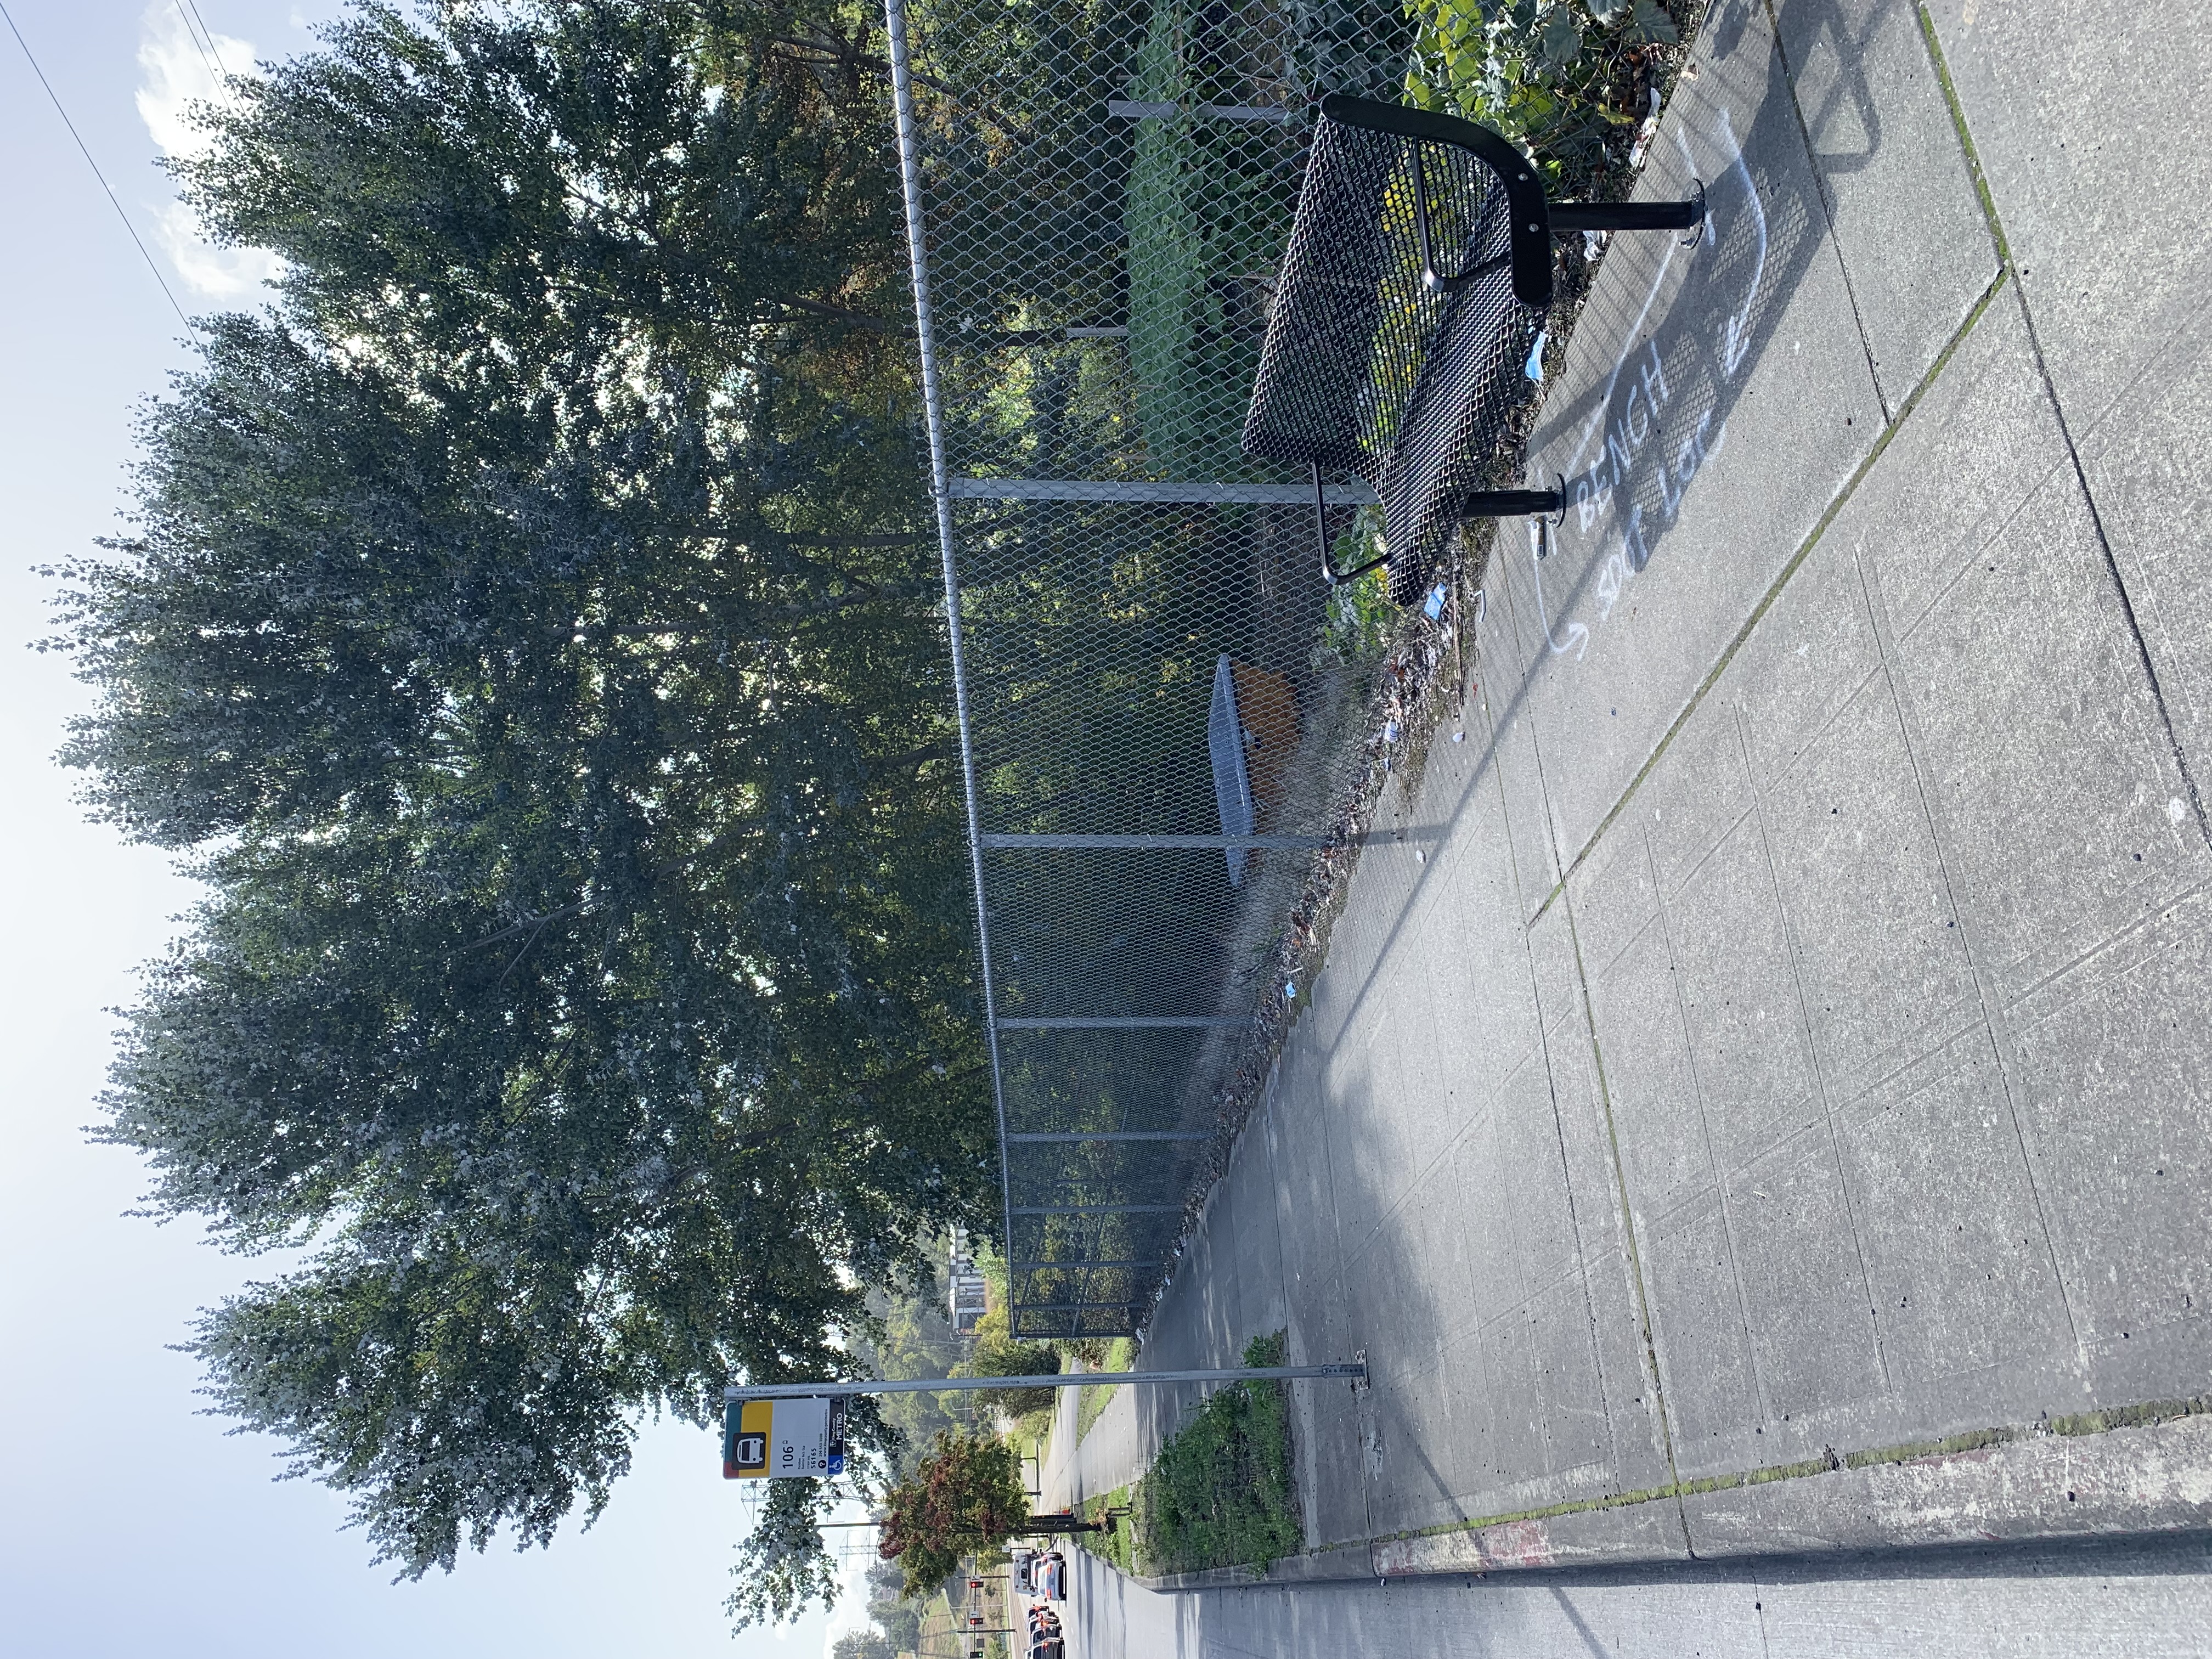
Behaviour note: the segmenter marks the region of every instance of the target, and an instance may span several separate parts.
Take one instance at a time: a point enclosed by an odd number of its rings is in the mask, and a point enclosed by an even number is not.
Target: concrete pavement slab
[[[1729,1219],[1729,1243],[1741,1286],[1751,1355],[1765,1406],[1764,1419],[1752,1427],[1759,1463],[1784,1462],[1818,1452],[1821,1442],[1807,1443],[1814,1419],[1842,1412],[1881,1395],[1888,1385],[1876,1328],[1865,1260],[1828,1123],[1821,1117],[1740,1168],[1723,1183],[1723,1200]],[[1659,1334],[1663,1356],[1675,1338],[1663,1325]]]
[[[1577,940],[1571,928],[1569,906],[1555,902],[1531,916],[1522,936],[1540,1019],[1547,1036],[1545,1048],[1549,1053],[1549,1036],[1562,1022],[1581,1013],[1583,973]]]
[[[1911,719],[1969,939],[1996,1000],[2005,1001],[2056,967],[2212,875],[2212,866],[2118,595],[2110,582],[2093,516],[2069,467],[2019,481],[2021,495],[2001,536],[1986,542],[1917,623],[1893,636],[1892,669]],[[1878,485],[1852,503],[1871,520],[1869,542],[1896,548],[1911,537],[1909,523],[1886,523]]]
[[[1534,1054],[1500,1091],[1490,1116],[1492,1182],[1510,1210],[1510,1255],[1517,1265],[1523,1297],[1576,1271],[1582,1254],[1549,1073]]]
[[[1559,880],[1560,866],[1546,809],[1540,757],[1536,748],[1534,720],[1521,708],[1518,655],[1501,647],[1497,653],[1478,653],[1466,726],[1467,738],[1454,748],[1480,745],[1474,762],[1495,777],[1522,918],[1531,918]],[[1510,544],[1514,538],[1510,526],[1500,532],[1502,542]],[[1499,678],[1494,684],[1490,672],[1494,654]],[[1509,602],[1500,599],[1500,629]]]
[[[1615,1491],[1642,1490],[1671,1478],[1665,1435],[1651,1379],[1643,1301],[1631,1262],[1631,1247],[1606,1106],[1599,1092],[1586,1016],[1578,999],[1550,1034],[1546,1050],[1565,1182],[1576,1229],[1581,1281],[1612,1448]],[[1536,930],[1565,932],[1565,906]]]
[[[1717,1188],[1709,1188],[1697,1199],[1644,1227],[1643,1259],[1676,1470],[1686,1479],[1743,1467],[1747,1452],[1742,1443],[1753,1439],[1766,1418],[1726,1216]]]
[[[1990,1372],[2004,1368],[2039,1370],[2033,1362],[2071,1352],[2075,1333],[1993,1048],[1984,1030],[1973,1030],[1853,1105],[1839,1138],[1842,1163],[1858,1215],[1886,1367],[1900,1388],[1911,1389],[1934,1413],[1926,1427],[1938,1433],[1990,1420],[1998,1403],[1983,1395]],[[2039,1389],[2029,1399],[2002,1401],[2001,1418],[2060,1408],[2069,1403]]]
[[[2212,1549],[2200,1535],[2075,1547],[2047,1546],[2007,1558],[1986,1550],[1946,1550],[1917,1569],[1896,1556],[1837,1555],[1769,1566],[1681,1563],[1628,1579],[1586,1568],[1587,1553],[1613,1555],[1620,1534],[1603,1535],[1609,1516],[1501,1527],[1487,1556],[1447,1539],[1407,1540],[1394,1547],[1409,1557],[1449,1559],[1443,1572],[1375,1582],[1368,1551],[1347,1552],[1330,1565],[1344,1582],[1331,1583],[1296,1576],[1156,1595],[1119,1578],[1093,1557],[1077,1557],[1066,1623],[1073,1659],[1141,1654],[1185,1659],[1308,1659],[1314,1655],[1380,1653],[1419,1659],[1510,1655],[1517,1659],[1951,1659],[1967,1651],[1995,1659],[2194,1659],[2212,1613]],[[1554,1569],[1528,1567],[1531,1553],[1552,1550]]]
[[[1447,1334],[1456,1337],[1468,1326],[1495,1318],[1525,1298],[1529,1266],[1516,1252],[1512,1188],[1520,1172],[1500,1157],[1498,1108],[1486,1111],[1454,1150],[1453,1165],[1441,1183],[1452,1195],[1448,1231],[1451,1236],[1451,1255],[1445,1258],[1456,1280],[1450,1292],[1466,1306],[1468,1316],[1451,1324]]]
[[[2202,542],[2190,510],[2207,481],[2207,449],[2197,436],[2205,383],[2203,357],[2212,313],[2212,253],[2201,236],[2177,233],[2176,208],[2203,199],[2212,183],[2212,151],[2188,132],[2188,117],[2212,92],[2212,67],[2201,52],[2172,49],[2203,17],[2157,15],[2106,2],[2077,9],[2056,38],[2017,9],[1945,0],[1929,8],[2033,314],[2039,364],[2090,482],[2100,530],[2121,573],[2176,735],[2197,772],[2212,764],[2212,690],[2203,642],[2212,631],[2212,584],[2189,550]]]
[[[2191,805],[2203,823],[2205,791],[2212,786],[2212,563],[2205,559],[2201,504],[2212,494],[2212,447],[2203,441],[2203,410],[2212,404],[2212,317],[2200,313],[2187,324],[2094,426],[2076,441],[2104,536],[2124,580],[2132,613],[2157,675],[2164,702],[2192,778]]]
[[[1589,1295],[1580,1270],[1564,1274],[1535,1293],[1528,1304],[1537,1402],[1545,1428],[1549,1486],[1556,1502],[1592,1498],[1619,1491],[1611,1422],[1599,1365]]]
[[[2014,1010],[2008,1022],[2020,1065],[2024,1119],[2043,1174],[2052,1243],[2081,1339],[2125,1374],[2098,1388],[2106,1398],[2121,1389],[2147,1398],[2194,1392],[2212,1368],[2212,1344],[2208,1344],[2206,1198],[2212,1176],[2212,1040],[2203,1013],[2212,975],[2212,904],[2199,892],[2043,985]]]
[[[2212,1483],[2203,1473],[2212,1455],[2212,1419],[2200,1415],[2083,1437],[2044,1434],[1906,1460],[1848,1467],[1802,1480],[1783,1480],[1688,1495],[1682,1500],[1692,1546],[1703,1559],[1805,1551],[1862,1550],[1911,1543],[1938,1546],[1979,1542],[1997,1528],[2012,1537],[2201,1528],[2212,1522]]]
[[[1719,1170],[1735,1170],[1822,1115],[1820,1081],[1794,962],[1778,901],[1772,860],[1758,820],[1747,814],[1728,829],[1724,839],[1690,875],[1666,905],[1682,1009],[1711,1158]],[[1708,723],[1732,738],[1725,708]]]
[[[1781,43],[1887,415],[1895,412],[1998,272],[1997,253],[1911,0],[1784,0],[1776,8]]]
[[[1741,738],[1725,718],[1711,719],[1702,707],[1692,712],[1667,748],[1664,763],[1646,775],[1619,823],[1636,826],[1647,849],[1653,879],[1661,895],[1674,895],[1752,810],[1755,799]]]
[[[1762,5],[1716,4],[1640,190],[1662,194],[1695,169],[1714,187],[1712,235],[1697,249],[1617,237],[1542,414],[1535,467],[1570,473],[1580,496],[1556,548],[1540,562],[1509,526],[1491,559],[1466,725],[1391,782],[1264,1109],[1154,1320],[1146,1361],[1223,1359],[1277,1317],[1303,1358],[1368,1351],[1373,1387],[1297,1394],[1295,1444],[1309,1541],[1462,1558],[1395,1534],[1466,1521],[1486,1571],[1537,1571],[1547,1549],[1666,1551],[1689,1498],[1721,1547],[1864,1542],[1860,1483],[1807,1470],[1938,1437],[2179,1396],[2212,1367],[2203,1300],[2212,880],[2194,795],[2166,731],[2188,732],[2194,572],[2151,548],[2204,492],[2185,392],[2200,356],[2112,380],[2163,453],[2069,415],[2069,385],[2037,356],[2045,289],[1997,287],[1926,52],[1893,0],[1779,0],[1780,49]],[[2128,507],[2116,568],[2143,586],[2144,647],[2100,536],[2107,488]],[[1175,1414],[1131,1410],[1119,1443],[1157,1443]],[[2072,177],[2029,155],[2008,177]]]
[[[1739,651],[1708,702],[1727,708],[1733,720],[1755,794],[1791,769],[1825,729],[1862,693],[1881,665],[1881,649],[1862,574],[1849,537],[1856,520],[1848,502],[1836,521],[1816,544]],[[1899,489],[1900,438],[1893,442],[1879,477],[1888,489]],[[1702,706],[1683,734],[1710,717]],[[1905,487],[1911,488],[1915,476],[1907,471]]]
[[[1625,834],[1606,837],[1591,848],[1571,876],[1565,896],[1573,913],[1573,933],[1580,975],[1591,986],[1601,981],[1624,954],[1650,930],[1658,917],[1660,888],[1642,823],[1632,820]]]
[[[2094,427],[2128,384],[2169,350],[2178,328],[2204,313],[2212,287],[2212,246],[2188,230],[2189,205],[2212,198],[2212,153],[2194,131],[2195,115],[2212,97],[2212,60],[2190,43],[2208,20],[2200,3],[2154,11],[2115,0],[2079,0],[2058,30],[2039,9],[1988,3],[1990,0],[1932,0],[1928,8],[2033,314],[2044,358],[2078,440]]]
[[[1978,992],[1899,713],[1886,674],[1869,680],[1792,768],[1762,788],[1761,818],[1796,960],[1812,1039],[1830,1099],[1845,1101],[1927,1042],[1939,1042],[1980,1010]]]
[[[1682,1015],[1679,977],[1663,917],[1659,916],[1589,988],[1603,1085],[1611,1109],[1630,1206],[1639,1220],[1656,1221],[1711,1190],[1715,1173],[1707,1144],[1694,1066]]]
[[[1689,252],[1664,238],[1618,239],[1607,256],[1606,282],[1577,322],[1560,396],[1547,402],[1530,451],[1530,476],[1565,475],[1575,503],[1551,557],[1517,576],[1516,611],[1538,611],[1549,641],[1528,691],[1547,755],[1572,738],[1573,763],[1547,763],[1557,837],[1571,859],[1579,852],[1874,442],[1882,419],[1862,339],[1771,31],[1762,10],[1746,22],[1726,52],[1710,28],[1694,51],[1701,75],[1674,94],[1672,138],[1654,147],[1649,193],[1685,188],[1692,171],[1707,178],[1711,238]]]

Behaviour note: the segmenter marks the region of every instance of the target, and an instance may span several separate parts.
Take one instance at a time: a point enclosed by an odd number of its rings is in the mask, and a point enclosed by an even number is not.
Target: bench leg
[[[1705,222],[1707,210],[1703,180],[1698,180],[1694,198],[1674,202],[1553,204],[1548,208],[1549,226],[1554,234],[1595,231],[1697,228]]]
[[[1462,502],[1462,516],[1468,518],[1497,518],[1516,516],[1550,516],[1561,513],[1565,502],[1562,489],[1536,490],[1522,489],[1487,490],[1470,493]]]
[[[1349,570],[1338,570],[1334,564],[1332,544],[1327,530],[1325,512],[1326,501],[1321,468],[1317,462],[1310,466],[1314,494],[1314,524],[1320,566],[1326,582],[1332,587],[1352,580],[1383,564],[1387,559],[1387,551]]]

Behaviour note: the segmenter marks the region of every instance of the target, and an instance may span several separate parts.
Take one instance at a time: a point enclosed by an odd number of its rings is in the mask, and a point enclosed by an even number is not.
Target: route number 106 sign
[[[845,1460],[845,1401],[838,1396],[731,1401],[726,1405],[723,1473],[726,1479],[824,1478],[843,1473]]]

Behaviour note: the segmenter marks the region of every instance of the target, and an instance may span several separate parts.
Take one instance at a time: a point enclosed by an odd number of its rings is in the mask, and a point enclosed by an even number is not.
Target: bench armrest
[[[1474,123],[1447,115],[1342,94],[1332,94],[1321,101],[1322,114],[1344,125],[1426,142],[1452,145],[1474,154],[1497,176],[1504,189],[1510,214],[1509,252],[1514,295],[1522,304],[1539,308],[1549,306],[1553,291],[1553,261],[1549,219],[1541,182],[1529,161],[1502,137]],[[1485,266],[1451,276],[1431,271],[1435,285],[1449,288],[1468,281],[1490,267]],[[1418,227],[1425,258],[1428,249],[1428,228],[1424,202],[1419,202]],[[1414,174],[1417,189],[1425,197],[1418,164]]]

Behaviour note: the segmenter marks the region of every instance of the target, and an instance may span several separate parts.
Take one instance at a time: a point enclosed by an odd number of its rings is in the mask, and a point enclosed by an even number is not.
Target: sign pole
[[[1318,1378],[1363,1382],[1368,1372],[1364,1360],[1311,1365],[1138,1372],[1085,1372],[1014,1376],[822,1382],[726,1387],[725,1391],[724,1471],[725,1479],[824,1478],[844,1472],[846,1400],[856,1395],[911,1392],[1166,1385]]]
[[[1188,1370],[1147,1372],[1084,1372],[1007,1376],[814,1382],[727,1387],[725,1391],[726,1401],[791,1400],[909,1392],[1159,1385],[1320,1378],[1363,1382],[1368,1375],[1365,1363],[1354,1361],[1310,1365]]]

